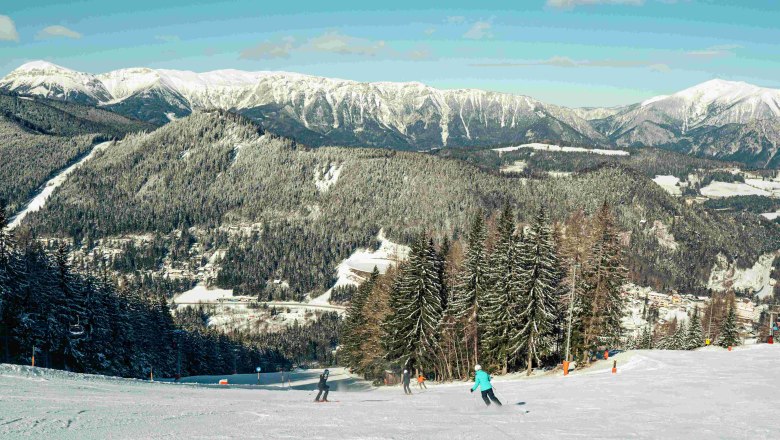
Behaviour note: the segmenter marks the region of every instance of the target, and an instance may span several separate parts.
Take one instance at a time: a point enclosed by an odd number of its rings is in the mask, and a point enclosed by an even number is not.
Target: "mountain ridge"
[[[243,114],[270,131],[314,147],[331,145],[385,147],[402,150],[425,150],[454,147],[479,147],[544,141],[618,148],[655,146],[689,154],[720,159],[739,157],[741,162],[758,167],[775,167],[780,137],[775,130],[763,131],[731,128],[725,141],[718,142],[718,149],[707,146],[715,129],[729,126],[754,124],[758,120],[780,120],[780,90],[735,81],[711,80],[669,95],[656,96],[631,105],[607,108],[571,108],[545,103],[528,96],[473,89],[439,89],[417,82],[363,82],[276,71],[251,72],[227,69],[200,73],[168,69],[128,68],[95,75],[76,71],[43,61],[35,61],[21,66],[0,80],[0,90],[89,104],[160,125],[202,109],[223,109]]]

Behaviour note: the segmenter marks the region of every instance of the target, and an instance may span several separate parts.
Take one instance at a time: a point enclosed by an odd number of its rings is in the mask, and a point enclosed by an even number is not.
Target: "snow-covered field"
[[[676,196],[681,196],[681,189],[679,185],[680,179],[675,176],[669,175],[657,175],[653,180],[654,182],[665,190],[670,194]]]
[[[700,193],[704,196],[712,198],[719,198],[737,196],[757,195],[760,196],[773,196],[772,192],[746,183],[736,182],[727,182],[713,181],[708,185],[700,189]]]
[[[540,143],[531,143],[522,145],[498,148],[492,150],[500,153],[515,151],[521,149],[531,149],[541,151],[563,152],[582,153],[616,156],[628,156],[630,152],[622,150],[589,149],[578,147],[562,147],[557,145],[553,145]]]
[[[89,376],[7,365],[0,366],[0,438],[94,439],[197,438],[218,439],[247,438],[420,439],[424,438],[475,439],[524,438],[541,439],[582,438],[593,439],[772,439],[778,427],[776,374],[780,345],[758,345],[736,348],[731,352],[713,347],[693,352],[675,351],[640,351],[618,354],[618,375],[610,374],[611,361],[602,361],[595,366],[563,378],[560,373],[519,380],[495,380],[496,390],[505,407],[484,408],[477,394],[470,394],[468,384],[429,385],[429,389],[406,397],[398,387],[372,389],[357,381],[354,386],[334,387],[329,404],[313,404],[313,391],[270,386],[253,388],[248,386],[226,387],[156,383]]]

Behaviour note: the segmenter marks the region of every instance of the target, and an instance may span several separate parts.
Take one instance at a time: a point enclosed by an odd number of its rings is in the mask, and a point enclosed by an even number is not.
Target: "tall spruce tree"
[[[479,348],[481,304],[489,286],[488,265],[485,247],[485,243],[487,235],[483,211],[479,210],[475,216],[467,240],[468,246],[462,271],[460,278],[453,294],[452,309],[453,314],[463,325],[464,337],[467,345],[471,344],[473,355],[472,363],[479,362],[480,353]]]
[[[514,232],[515,228],[514,215],[510,206],[506,204],[498,220],[493,249],[490,259],[488,278],[489,287],[485,293],[483,310],[484,334],[483,352],[490,361],[501,369],[503,374],[507,373],[510,360],[510,353],[513,331],[517,327],[515,316],[513,312],[517,310],[520,299],[518,283],[514,281],[519,273],[515,267],[517,263]]]
[[[526,374],[531,375],[534,361],[541,362],[540,357],[548,350],[556,310],[558,310],[556,294],[561,273],[551,229],[544,211],[540,210],[528,233],[523,252],[520,256],[522,275],[518,281],[520,297],[520,310],[518,315],[519,327],[513,346],[515,352],[522,350],[526,356]]]
[[[737,329],[736,308],[733,302],[729,307],[726,317],[721,327],[719,345],[723,347],[735,346],[740,345],[738,327]]]
[[[404,367],[421,369],[432,368],[437,350],[437,332],[442,313],[440,293],[441,287],[435,264],[431,259],[431,250],[425,237],[421,235],[412,245],[408,261],[402,269],[399,277],[391,292],[390,304],[393,309],[384,326],[387,335],[386,346],[388,360]]]
[[[704,341],[703,330],[698,307],[695,307],[690,319],[690,323],[688,328],[688,332],[686,336],[686,347],[689,351],[703,346]]]

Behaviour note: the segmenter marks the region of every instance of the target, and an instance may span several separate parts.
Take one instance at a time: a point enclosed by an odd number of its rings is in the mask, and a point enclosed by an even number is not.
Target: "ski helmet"
[[[481,365],[477,364],[476,366],[475,364],[475,371],[480,371],[482,369]]]
[[[329,374],[329,370],[327,369],[325,369],[324,372],[325,375],[328,375]]]
[[[408,369],[407,371],[405,368],[404,373],[408,373]]]

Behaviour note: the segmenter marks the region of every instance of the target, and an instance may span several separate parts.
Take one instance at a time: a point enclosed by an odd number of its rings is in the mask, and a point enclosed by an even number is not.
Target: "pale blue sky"
[[[142,66],[203,71],[227,68],[250,70],[282,70],[365,81],[417,81],[443,88],[477,88],[529,95],[545,101],[570,106],[603,106],[633,103],[654,95],[670,93],[713,78],[740,80],[768,87],[780,87],[780,25],[780,3],[775,0],[602,0],[448,1],[447,9],[420,1],[392,0],[382,6],[333,0],[327,2],[154,0],[118,1],[0,1],[0,76],[29,60],[43,59],[77,70],[97,73],[124,67]]]

